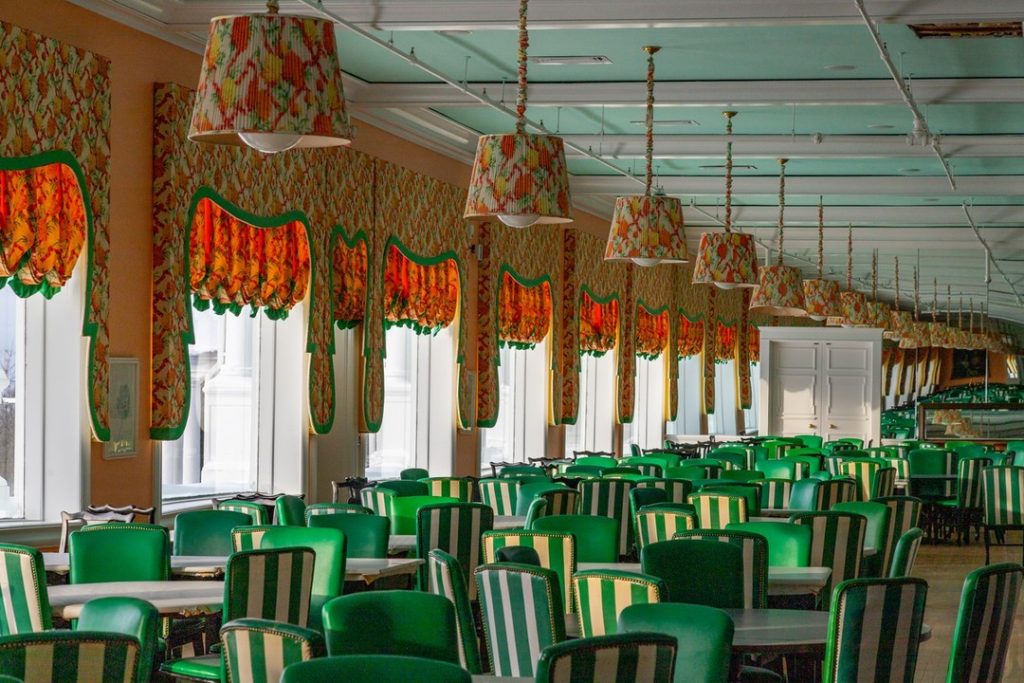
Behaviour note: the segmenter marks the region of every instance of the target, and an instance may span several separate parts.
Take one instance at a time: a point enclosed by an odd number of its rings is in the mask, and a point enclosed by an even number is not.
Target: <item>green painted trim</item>
[[[699,322],[705,319],[705,313],[699,313],[695,314],[691,317],[683,308],[678,308],[677,312],[680,317],[684,318],[690,322],[693,323]]]

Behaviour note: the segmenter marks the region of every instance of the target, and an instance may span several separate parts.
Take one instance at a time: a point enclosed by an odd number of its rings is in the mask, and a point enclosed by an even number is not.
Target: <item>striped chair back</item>
[[[38,549],[12,544],[0,544],[0,635],[16,635],[50,630],[52,626],[51,613],[48,598],[46,576],[42,554]]]
[[[855,481],[857,485],[856,492],[858,501],[865,501],[873,497],[872,493],[875,474],[882,467],[880,462],[872,460],[852,459],[841,463],[839,468],[841,476],[849,477]]]
[[[539,683],[553,683],[567,681],[590,683],[613,680],[622,683],[656,683],[673,681],[678,640],[673,636],[649,633],[628,633],[569,641],[548,647],[542,652],[535,680]]]
[[[127,635],[101,632],[57,630],[0,637],[0,671],[20,681],[35,683],[91,683],[99,681],[103,683],[134,683],[140,662],[141,647],[137,638]]]
[[[872,484],[871,494],[868,499],[869,500],[876,498],[893,496],[895,493],[895,486],[897,475],[896,469],[892,467],[883,466],[875,472]]]
[[[787,479],[793,481],[808,477],[809,466],[807,463],[794,460],[787,458],[783,459],[767,460],[756,463],[754,469],[764,474],[766,478],[777,479]]]
[[[709,530],[701,529],[675,534],[674,540],[716,541],[730,544],[742,550],[743,578],[744,590],[743,605],[744,609],[766,608],[767,604],[768,590],[768,543],[764,536],[754,533],[735,530]]]
[[[495,515],[515,515],[519,482],[513,479],[487,478],[489,479],[481,479],[478,483],[481,501],[492,509]]]
[[[686,503],[687,497],[692,491],[693,485],[691,481],[683,479],[660,479],[652,481],[644,481],[635,483],[637,488],[649,487],[661,489],[667,491],[669,495],[668,502],[677,503]]]
[[[428,495],[435,496],[456,498],[461,502],[472,502],[473,498],[473,481],[469,479],[450,477],[431,477],[418,480],[428,485]]]
[[[648,544],[672,539],[675,534],[684,531],[696,529],[698,525],[698,519],[695,513],[684,510],[661,508],[639,510],[636,516],[637,547],[638,551]]]
[[[824,457],[825,470],[833,477],[842,476],[842,465],[844,461],[843,456],[834,455]]]
[[[796,514],[792,519],[793,523],[809,526],[812,532],[809,565],[829,567],[832,571],[826,583],[818,594],[819,606],[823,609],[828,609],[832,595],[832,588],[846,580],[859,577],[866,533],[866,520],[861,516],[853,513],[835,512],[817,512]]]
[[[836,587],[832,600],[823,672],[823,683],[844,683],[850,681],[887,681],[893,683],[913,683],[915,673],[928,584],[920,579],[904,578],[900,579],[856,579],[844,582]]]
[[[225,500],[216,502],[216,509],[243,513],[249,515],[252,520],[252,525],[267,525],[272,523],[266,507],[257,503],[249,501],[231,500]]]
[[[856,502],[858,494],[857,483],[851,479],[842,478],[829,480],[820,482],[817,488],[817,496],[815,509],[819,511],[826,511],[831,509],[835,504],[847,502]]]
[[[236,552],[241,551],[258,549],[265,533],[273,527],[267,525],[261,526],[235,527],[231,533],[233,550]]]
[[[1024,525],[1024,468],[1002,466],[986,468],[983,472],[983,494],[986,526],[1001,527]]]
[[[564,604],[564,613],[570,613],[574,607],[571,579],[577,568],[575,537],[569,533],[541,531],[505,530],[487,532],[482,535],[483,561],[489,564],[497,562],[497,550],[504,547],[523,546],[533,548],[537,553],[542,567],[554,571],[558,577]]]
[[[576,573],[573,577],[573,586],[581,634],[585,638],[614,634],[618,632],[617,625],[618,615],[627,607],[634,604],[658,603],[667,598],[664,582],[660,579],[643,574],[623,571],[590,570]]]
[[[884,577],[889,574],[896,543],[909,530],[919,526],[920,519],[923,502],[919,499],[908,496],[889,496],[874,499],[872,502],[884,503],[890,510],[888,537],[891,541],[884,550],[884,554],[880,568],[880,572]]]
[[[333,514],[373,514],[373,511],[363,505],[359,505],[346,503],[317,503],[306,506],[305,515],[305,519],[308,526],[308,519],[313,516]]]
[[[227,683],[270,683],[279,681],[285,668],[293,664],[324,656],[325,648],[322,635],[313,630],[275,621],[262,619],[239,619],[225,623],[220,632],[225,673]]]
[[[543,499],[546,503],[543,509],[543,516],[564,515],[568,515],[577,514],[581,497],[580,493],[574,489],[566,489],[546,491],[538,495],[536,499]]]
[[[542,568],[515,564],[485,564],[476,568],[475,575],[485,642],[492,673],[496,676],[521,677],[533,677],[536,664],[544,648],[565,640],[563,599],[560,593],[559,578],[553,571]]]
[[[633,486],[632,482],[625,480],[598,479],[580,482],[578,489],[581,494],[581,498],[579,510],[580,514],[596,515],[613,518],[619,523],[619,554],[624,555],[628,553],[632,545],[632,532],[633,526],[630,522],[629,491]]]
[[[481,559],[481,535],[493,529],[493,511],[486,505],[479,503],[456,503],[424,506],[417,510],[416,540],[418,557],[426,558],[431,550],[439,549],[455,557],[459,562],[466,577],[471,576]],[[421,566],[419,572],[420,586],[425,588],[427,584],[427,566]],[[474,585],[468,585],[470,600],[476,599]]]
[[[898,578],[909,576],[912,571],[923,537],[923,531],[919,528],[912,528],[901,536],[897,541],[893,555],[892,564],[888,571],[889,578]]]
[[[966,577],[961,597],[947,672],[947,683],[998,683],[1002,679],[1024,572],[1022,566],[1013,562],[977,568]]]
[[[481,665],[472,608],[468,595],[467,580],[458,561],[452,555],[440,550],[431,550],[427,558],[429,580],[428,585],[430,592],[448,599],[454,605],[459,644],[460,665],[474,675],[481,673]]]
[[[734,495],[723,493],[697,493],[690,496],[689,502],[695,507],[700,529],[724,529],[727,524],[748,521],[747,499],[741,495]]]
[[[906,487],[909,478],[909,460],[904,457],[888,457],[882,459],[896,470],[896,484]]]
[[[375,514],[390,517],[393,502],[396,495],[394,491],[387,489],[375,487],[367,487],[360,490],[360,499],[363,506],[369,509]]]
[[[966,510],[980,510],[983,506],[982,472],[987,468],[992,466],[992,458],[982,457],[969,457],[959,459],[957,474],[957,506]]]
[[[760,480],[761,486],[761,506],[762,510],[769,509],[788,509],[792,490],[793,483],[790,479],[770,478]]]
[[[316,556],[314,550],[307,548],[280,548],[282,549],[249,550],[233,553],[228,559],[225,574],[225,590],[223,614],[224,621],[247,618],[264,619],[305,627],[309,620],[311,597]]]

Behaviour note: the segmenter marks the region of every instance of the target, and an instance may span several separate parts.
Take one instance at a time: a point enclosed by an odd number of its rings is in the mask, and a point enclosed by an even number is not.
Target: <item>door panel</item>
[[[853,371],[868,372],[869,349],[865,347],[840,346],[835,344],[825,344],[825,362],[826,372],[847,371]]]

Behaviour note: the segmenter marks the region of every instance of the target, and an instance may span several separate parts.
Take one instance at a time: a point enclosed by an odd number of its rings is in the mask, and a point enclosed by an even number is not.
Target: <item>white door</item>
[[[778,436],[793,436],[799,434],[818,434],[820,429],[821,401],[821,367],[819,342],[771,342],[770,347],[770,365],[771,371],[770,404],[769,413],[772,417],[769,433]]]
[[[823,409],[820,434],[826,441],[849,437],[862,439],[866,444],[871,438],[872,400],[872,380],[873,370],[870,366],[871,348],[867,343],[848,343],[824,342],[822,348],[824,397],[822,403]]]

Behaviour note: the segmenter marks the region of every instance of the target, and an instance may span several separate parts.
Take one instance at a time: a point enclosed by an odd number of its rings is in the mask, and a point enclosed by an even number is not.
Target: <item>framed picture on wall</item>
[[[137,358],[111,358],[109,362],[110,366],[109,379],[109,409],[110,440],[104,445],[104,458],[109,459],[135,456],[137,452],[137,428],[139,367]]]
[[[985,376],[986,366],[986,351],[982,350],[973,350],[955,349],[953,353],[953,362],[951,375],[951,379],[955,380],[959,379],[982,378]]]

